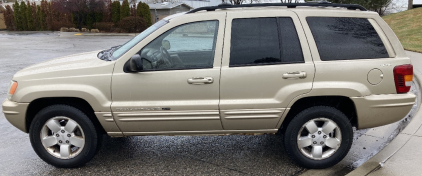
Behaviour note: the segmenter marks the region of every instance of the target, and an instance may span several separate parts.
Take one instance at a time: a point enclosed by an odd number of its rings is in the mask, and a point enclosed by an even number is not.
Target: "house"
[[[422,0],[413,0],[412,8],[418,8],[422,7]]]
[[[178,13],[190,11],[190,10],[194,8],[182,2],[164,2],[162,3],[148,3],[150,9],[152,21],[152,23],[154,23],[170,15],[172,15]]]
[[[413,4],[413,8],[418,8],[422,7],[422,4]]]

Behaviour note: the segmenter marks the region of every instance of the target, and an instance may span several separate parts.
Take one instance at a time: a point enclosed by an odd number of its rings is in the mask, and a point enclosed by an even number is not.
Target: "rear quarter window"
[[[380,37],[368,19],[364,18],[331,17],[307,17],[306,19],[313,35],[322,61],[339,60],[367,59],[388,58],[389,56],[387,51]]]

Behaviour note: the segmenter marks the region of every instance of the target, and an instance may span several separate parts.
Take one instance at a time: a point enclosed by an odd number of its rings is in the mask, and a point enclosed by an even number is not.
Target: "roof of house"
[[[162,3],[152,3],[148,4],[151,10],[152,9],[171,9],[181,5],[186,6],[191,9],[192,9],[194,8],[182,2],[173,2],[175,3],[169,2],[164,2]]]

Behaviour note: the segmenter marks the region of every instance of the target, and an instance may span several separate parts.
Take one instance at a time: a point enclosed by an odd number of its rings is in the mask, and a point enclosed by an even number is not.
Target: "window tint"
[[[273,64],[297,62],[303,62],[303,57],[302,52],[296,31],[291,18],[253,18],[249,19],[234,19],[232,22],[231,43],[230,60],[230,66],[255,65]]]
[[[278,18],[279,31],[281,50],[281,56],[283,63],[295,63],[299,62],[302,63],[304,62],[302,50],[297,33],[296,29],[293,22],[291,18]]]
[[[315,40],[322,61],[335,60],[367,59],[380,58],[388,58],[389,56],[384,45],[376,31],[368,20],[363,18],[326,17],[307,17],[307,21],[309,25]]]
[[[166,32],[144,47],[139,53],[143,59],[143,69],[147,71],[160,70],[190,69],[209,68],[213,67],[215,44],[218,27],[218,21],[204,21],[200,22],[197,22],[185,24],[174,28]]]

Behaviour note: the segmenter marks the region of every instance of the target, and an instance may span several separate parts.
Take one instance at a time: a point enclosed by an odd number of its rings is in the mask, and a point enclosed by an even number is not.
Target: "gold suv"
[[[221,5],[201,8],[170,16],[156,23],[126,43],[106,50],[79,54],[60,58],[31,66],[16,73],[11,81],[8,97],[2,104],[3,112],[10,123],[29,134],[33,150],[46,162],[58,167],[75,167],[85,164],[94,156],[100,145],[103,133],[115,137],[147,135],[181,135],[243,133],[283,133],[286,152],[299,164],[308,168],[324,168],[334,165],[343,159],[351,147],[353,136],[352,126],[360,129],[376,127],[398,121],[408,113],[415,101],[415,95],[409,92],[413,76],[413,67],[398,39],[393,32],[377,13],[369,11],[358,5],[320,3],[278,4]]]

